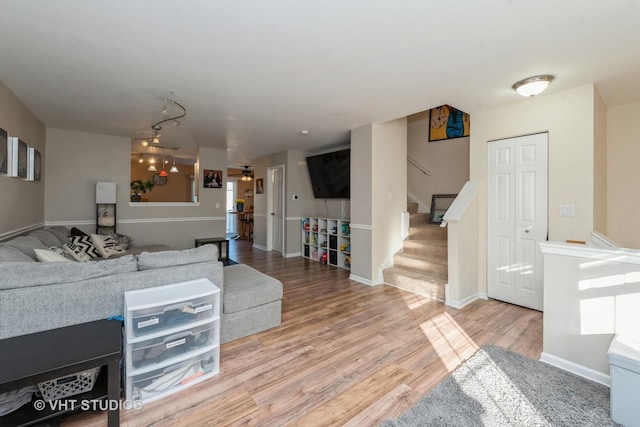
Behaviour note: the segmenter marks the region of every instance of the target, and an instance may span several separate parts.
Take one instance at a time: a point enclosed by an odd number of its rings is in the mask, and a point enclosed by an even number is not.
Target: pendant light
[[[169,171],[171,173],[178,173],[179,171],[180,170],[176,167],[175,160],[175,155],[173,158],[173,164]]]
[[[148,171],[152,172],[156,172],[157,170],[156,166],[155,165],[155,159],[153,156],[153,145],[151,148],[151,157],[149,161],[149,164]]]
[[[163,177],[167,177],[168,174],[167,173],[165,169],[165,161],[164,152],[163,150],[162,161],[162,169],[159,174],[159,176]]]

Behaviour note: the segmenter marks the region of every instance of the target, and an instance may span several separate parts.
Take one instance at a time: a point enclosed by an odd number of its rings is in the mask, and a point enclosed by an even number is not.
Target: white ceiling
[[[491,1],[365,0],[182,0],[121,0],[99,1],[73,0],[3,0],[0,9],[0,78],[47,127],[133,137],[151,133],[150,125],[162,119],[162,102],[155,96],[171,94],[187,108],[188,114],[180,127],[165,126],[163,140],[166,145],[207,146],[228,149],[229,163],[250,164],[255,158],[286,149],[316,150],[347,143],[350,130],[366,124],[387,121],[447,103],[470,113],[523,100],[509,88],[517,80],[541,73],[557,76],[547,94],[594,82],[607,106],[640,101],[640,2],[633,0],[495,0]],[[299,134],[305,128],[310,135]]]

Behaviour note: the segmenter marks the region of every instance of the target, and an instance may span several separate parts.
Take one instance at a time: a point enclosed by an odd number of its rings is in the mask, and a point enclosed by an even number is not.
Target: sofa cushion
[[[213,245],[205,245],[197,248],[181,250],[173,250],[158,252],[143,252],[138,255],[138,269],[142,271],[145,270],[161,268],[172,266],[183,265],[202,262],[208,262],[218,260],[217,246]]]
[[[52,226],[54,227],[47,228],[46,231],[48,231],[54,235],[58,240],[60,243],[53,246],[61,246],[69,242],[70,230],[63,226]]]
[[[20,251],[16,248],[9,246],[0,246],[0,262],[34,262],[34,260]]]
[[[0,275],[0,289],[11,289],[78,282],[94,278],[137,271],[137,264],[134,256],[129,255],[120,258],[98,262],[76,263],[40,263],[36,264],[23,262],[8,262],[2,264],[3,274]]]
[[[9,246],[13,247],[17,249],[30,258],[35,261],[36,259],[33,249],[37,248],[42,249],[47,249],[47,247],[39,240],[35,237],[29,236],[20,236],[15,238],[4,243],[3,246]]]
[[[29,233],[28,235],[36,238],[46,246],[48,247],[55,246],[60,246],[59,240],[54,234],[47,230],[36,230]]]
[[[278,280],[261,272],[243,264],[237,264],[224,267],[224,278],[223,313],[227,314],[237,312],[282,299],[283,293],[282,283]]]

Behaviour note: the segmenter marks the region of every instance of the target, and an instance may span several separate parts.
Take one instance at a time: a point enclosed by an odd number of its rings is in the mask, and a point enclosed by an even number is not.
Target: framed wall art
[[[8,173],[8,137],[6,130],[0,128],[0,173],[4,174]]]
[[[28,145],[23,141],[18,139],[17,152],[17,176],[26,179],[28,175]]]
[[[204,177],[203,184],[204,188],[222,188],[223,176],[221,170],[204,169]]]
[[[429,110],[429,127],[428,138],[429,142],[439,141],[469,136],[470,134],[470,115],[448,105],[443,105]]]

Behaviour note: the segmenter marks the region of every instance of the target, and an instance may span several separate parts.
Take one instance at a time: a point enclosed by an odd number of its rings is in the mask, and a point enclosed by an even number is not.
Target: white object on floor
[[[634,340],[628,337],[616,334],[608,350],[608,358],[610,366],[611,386],[611,416],[612,420],[627,427],[640,427],[640,405],[637,404],[640,400],[640,342]]]

